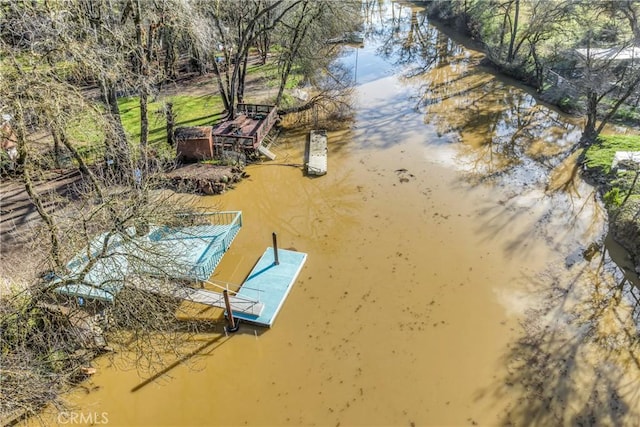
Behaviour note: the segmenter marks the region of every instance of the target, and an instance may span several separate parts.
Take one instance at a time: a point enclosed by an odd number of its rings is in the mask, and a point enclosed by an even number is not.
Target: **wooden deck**
[[[176,146],[176,153],[179,159],[186,161],[197,161],[223,157],[226,152],[235,152],[247,155],[256,155],[263,152],[259,148],[263,146],[265,140],[278,121],[277,106],[264,104],[251,104],[239,103],[237,107],[237,113],[233,119],[223,121],[215,126],[180,127],[175,130]],[[264,155],[270,158],[274,155],[267,151]]]
[[[227,120],[214,127],[212,131],[213,147],[216,154],[221,155],[222,151],[228,150],[233,151],[238,151],[257,150],[262,144],[265,137],[273,127],[277,120],[277,109],[274,105],[252,104],[238,104],[238,115],[232,120]]]
[[[328,151],[327,146],[327,135],[325,130],[314,130],[310,132],[307,167],[307,175],[315,175],[319,176],[327,173],[327,155]]]

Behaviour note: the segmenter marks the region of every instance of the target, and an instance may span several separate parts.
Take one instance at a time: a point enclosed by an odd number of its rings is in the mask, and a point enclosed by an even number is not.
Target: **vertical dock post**
[[[236,332],[239,328],[239,322],[237,323],[233,316],[230,303],[228,294],[228,290],[224,289],[226,290],[223,290],[223,295],[225,303],[227,314],[228,326],[227,331],[230,332]]]
[[[273,232],[272,235],[273,242],[274,256],[274,263],[275,265],[279,265],[278,254],[277,240],[277,236],[275,232]]]

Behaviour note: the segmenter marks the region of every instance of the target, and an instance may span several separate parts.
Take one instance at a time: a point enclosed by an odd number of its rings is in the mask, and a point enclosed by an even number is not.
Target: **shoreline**
[[[626,277],[635,287],[640,289],[640,241],[630,241],[625,237],[633,233],[640,236],[640,218],[633,223],[619,219],[620,215],[608,204],[604,202],[604,196],[611,188],[615,177],[595,169],[588,170],[585,165],[577,164],[580,169],[581,178],[591,185],[596,188],[600,202],[607,212],[607,235],[602,243],[604,248],[612,250],[614,254],[612,258]],[[525,91],[534,98],[536,102],[575,120],[584,122],[585,118],[581,115],[564,111],[560,105],[551,101],[548,96],[535,90],[532,86],[512,75],[503,72],[501,67],[489,60],[481,43],[456,30],[451,23],[441,19],[429,13],[429,22],[441,31],[449,38],[469,49],[481,53],[486,57],[477,65],[507,84]],[[611,248],[607,246],[608,238],[612,238],[619,248]],[[623,127],[629,127],[628,123],[620,123]],[[618,123],[612,122],[615,127]],[[640,134],[638,140],[640,144]],[[640,207],[640,203],[636,204]]]

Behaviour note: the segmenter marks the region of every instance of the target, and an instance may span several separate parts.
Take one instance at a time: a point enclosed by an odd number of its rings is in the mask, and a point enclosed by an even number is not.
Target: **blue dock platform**
[[[264,326],[271,327],[305,262],[308,254],[289,250],[278,249],[278,266],[274,261],[274,248],[268,247],[238,291],[236,296],[258,301],[265,305],[259,316],[252,315],[248,313],[239,313],[234,311],[234,318]]]

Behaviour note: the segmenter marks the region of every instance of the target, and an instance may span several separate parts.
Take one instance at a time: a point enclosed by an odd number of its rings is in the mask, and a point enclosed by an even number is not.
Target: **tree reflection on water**
[[[640,422],[640,391],[637,387],[640,369],[640,343],[637,332],[637,324],[640,308],[637,291],[626,278],[617,282],[604,256],[564,273],[540,278],[529,278],[542,293],[538,296],[541,303],[536,307],[531,308],[522,324],[523,334],[509,349],[503,359],[509,370],[506,382],[494,384],[490,392],[500,398],[514,395],[519,396],[505,417],[505,424],[530,425],[636,425]]]
[[[532,94],[490,73],[479,64],[483,56],[457,43],[429,22],[425,10],[415,6],[396,3],[381,5],[377,2],[365,2],[366,23],[374,23],[384,15],[378,8],[391,7],[384,23],[371,36],[380,43],[378,53],[402,70],[402,79],[417,89],[413,99],[427,126],[460,146],[456,160],[470,183],[490,182],[505,186],[505,200],[488,202],[481,216],[484,221],[479,228],[490,238],[507,230],[506,225],[520,214],[539,215],[528,235],[514,236],[512,244],[522,249],[532,237],[541,235],[559,251],[569,252],[585,242],[563,242],[563,230],[573,227],[584,227],[584,236],[596,236],[597,257],[584,247],[579,249],[575,262],[550,267],[543,275],[522,278],[530,288],[530,307],[523,317],[521,338],[511,344],[501,362],[509,369],[506,381],[500,380],[478,394],[512,402],[502,422],[508,425],[640,425],[640,333],[640,292],[611,260],[603,246],[603,215],[596,202],[593,190],[575,181],[577,170],[573,158],[568,177],[559,184],[553,182],[567,163],[567,157],[580,138],[581,130],[577,122],[539,103]],[[523,204],[523,193],[531,200]]]

